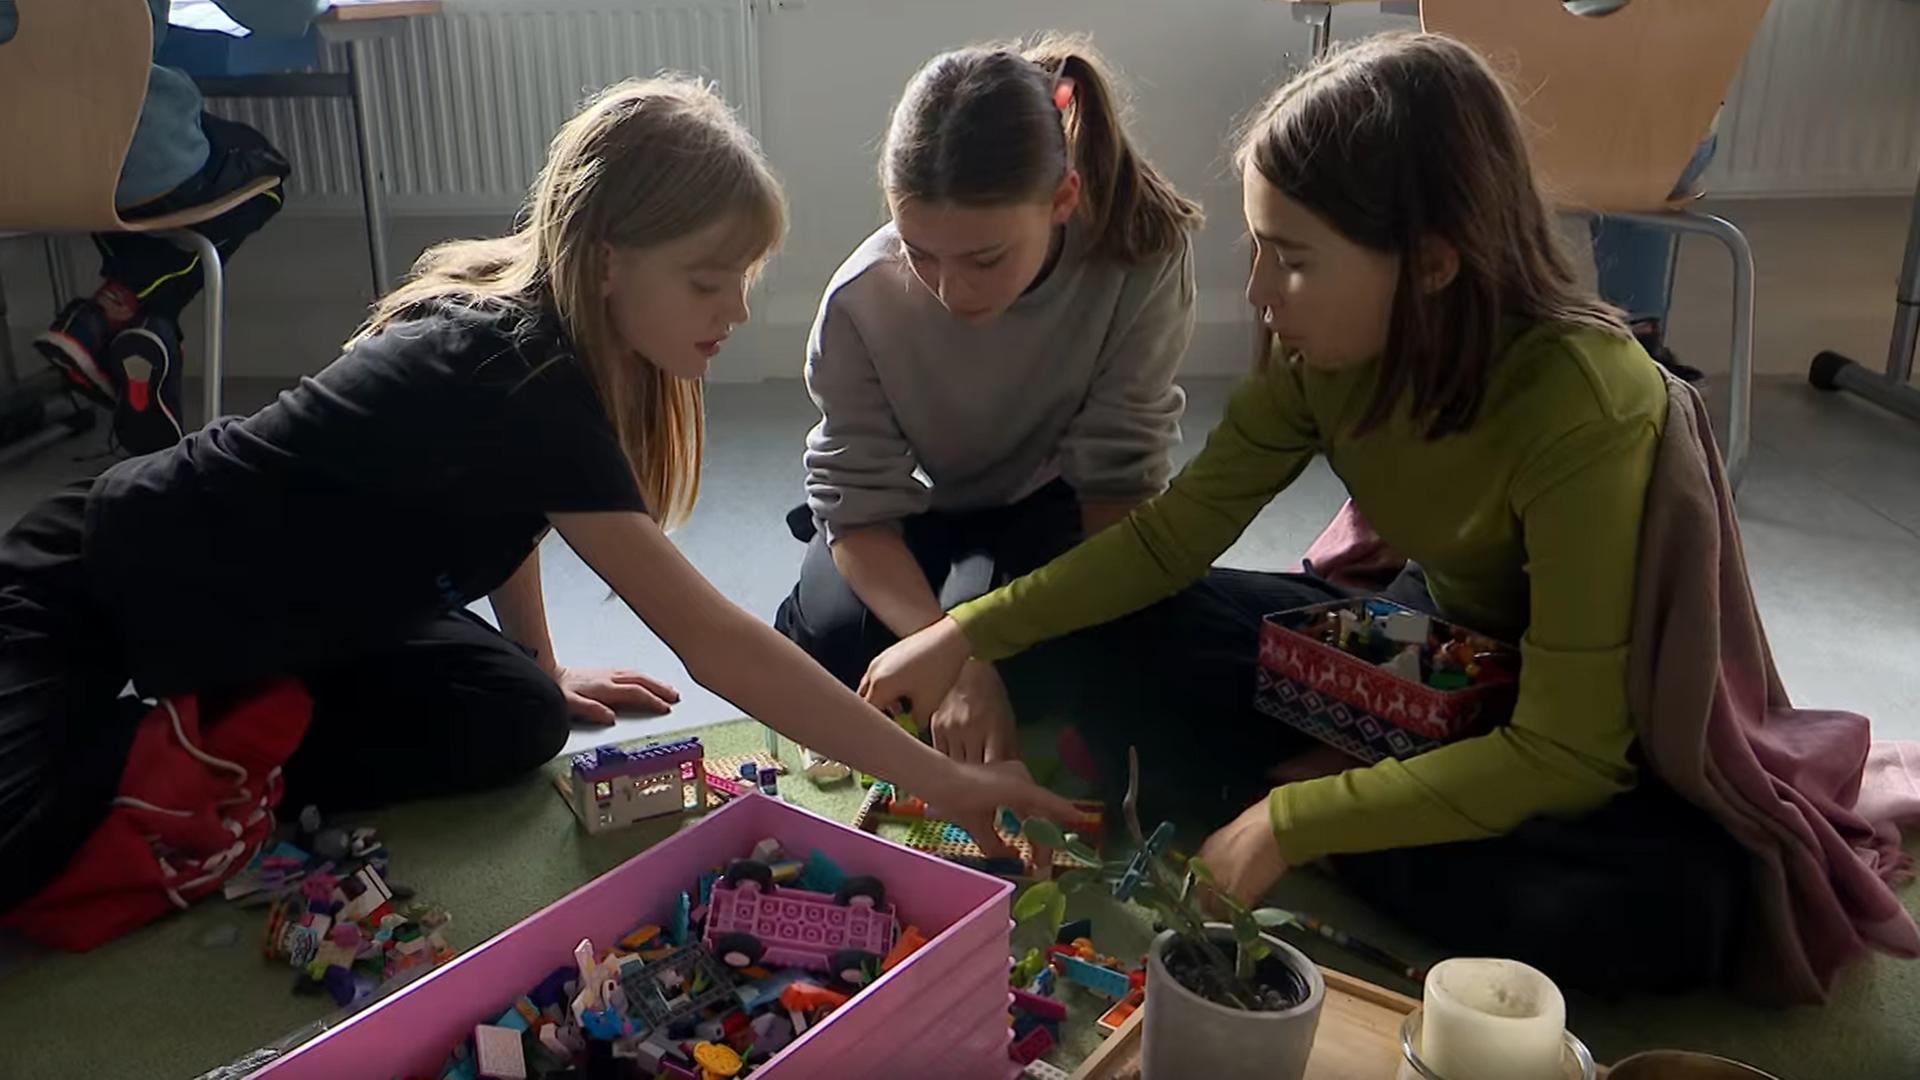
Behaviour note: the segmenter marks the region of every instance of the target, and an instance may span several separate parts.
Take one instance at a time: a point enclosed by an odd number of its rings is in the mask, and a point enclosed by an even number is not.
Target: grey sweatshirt
[[[1085,233],[1074,219],[1050,274],[990,325],[976,326],[954,317],[914,278],[892,223],[876,231],[838,269],[827,288],[812,330],[805,372],[808,388],[823,417],[808,435],[804,459],[809,507],[831,541],[860,526],[891,522],[932,509],[952,511],[1004,506],[1018,501],[1056,478],[1064,478],[1086,501],[1142,501],[1165,489],[1185,401],[1173,379],[1193,333],[1195,289],[1190,245],[1138,264],[1085,257]]]

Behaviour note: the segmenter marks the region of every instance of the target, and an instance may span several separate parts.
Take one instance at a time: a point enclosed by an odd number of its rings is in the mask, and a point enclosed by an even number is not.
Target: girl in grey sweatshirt
[[[1104,65],[1082,39],[1050,37],[1027,48],[973,47],[935,57],[911,80],[892,117],[879,168],[892,219],[858,247],[828,283],[809,341],[806,384],[821,414],[804,450],[807,502],[788,518],[796,537],[810,543],[799,580],[775,624],[851,687],[885,646],[937,620],[950,608],[1036,567],[1164,489],[1185,397],[1172,381],[1192,335],[1195,290],[1189,236],[1202,217],[1129,143]],[[939,749],[968,762],[1016,757],[1010,686],[1018,698],[1020,673],[977,663],[932,715],[917,718]]]

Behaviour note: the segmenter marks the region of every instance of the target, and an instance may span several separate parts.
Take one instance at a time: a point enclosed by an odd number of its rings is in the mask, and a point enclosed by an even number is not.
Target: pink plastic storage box
[[[272,1080],[379,1080],[402,1075],[433,1075],[450,1050],[568,958],[582,936],[604,949],[639,922],[663,919],[680,891],[691,888],[700,872],[748,854],[756,842],[771,835],[791,852],[822,851],[850,875],[872,875],[882,882],[902,921],[931,936],[930,942],[797,1039],[752,1075],[777,1080],[883,1075],[964,1080],[1015,1078],[1021,1069],[1008,1058],[1010,884],[867,834],[774,799],[748,794],[594,880],[254,1074]]]

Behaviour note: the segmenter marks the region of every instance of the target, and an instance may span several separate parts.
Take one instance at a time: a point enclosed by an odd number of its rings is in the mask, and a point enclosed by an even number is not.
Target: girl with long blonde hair
[[[341,809],[494,785],[539,766],[562,748],[570,717],[611,723],[615,707],[665,710],[675,692],[639,673],[568,668],[554,654],[543,607],[537,545],[552,527],[681,658],[694,678],[795,739],[909,787],[959,815],[983,822],[999,804],[1064,816],[1071,807],[1033,785],[1018,765],[964,766],[921,744],[837,682],[773,629],[723,599],[669,542],[662,528],[684,518],[696,498],[704,435],[701,379],[731,330],[747,318],[746,287],[784,230],[784,197],[757,146],[715,94],[693,81],[628,80],[596,96],[558,132],[517,229],[503,238],[455,241],[426,252],[408,282],[383,299],[337,361],[250,417],[219,420],[167,451],[127,461],[40,504],[0,541],[0,854],[11,870],[0,890],[0,914],[52,880],[108,812],[140,711],[118,700],[129,679],[142,698],[198,694],[203,708],[229,690],[295,675],[313,697],[312,721],[285,768],[289,799]],[[491,600],[499,632],[465,610],[481,596]]]

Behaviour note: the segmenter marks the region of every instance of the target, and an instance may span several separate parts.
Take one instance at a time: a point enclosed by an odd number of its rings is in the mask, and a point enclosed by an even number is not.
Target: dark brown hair
[[[1517,108],[1500,79],[1479,55],[1454,39],[1432,34],[1379,36],[1335,52],[1287,82],[1258,110],[1241,140],[1234,158],[1358,245],[1402,256],[1379,385],[1357,428],[1370,431],[1388,419],[1404,396],[1429,439],[1469,428],[1476,416],[1509,320],[1561,322],[1628,336],[1621,314],[1578,284],[1529,161]],[[1459,272],[1448,285],[1431,291],[1418,282],[1422,243],[1443,240],[1459,251]]]
[[[1203,220],[1199,205],[1183,196],[1134,149],[1126,135],[1107,66],[1084,38],[1048,34],[1030,46],[975,46],[935,56],[911,79],[893,114],[880,159],[880,182],[889,196],[970,206],[991,206],[1046,199],[1072,164],[1084,182],[1078,212],[1087,224],[1092,255],[1135,261],[1175,249],[1183,231],[1199,228]],[[1071,98],[1062,110],[1055,97],[1063,83],[1070,83]]]

